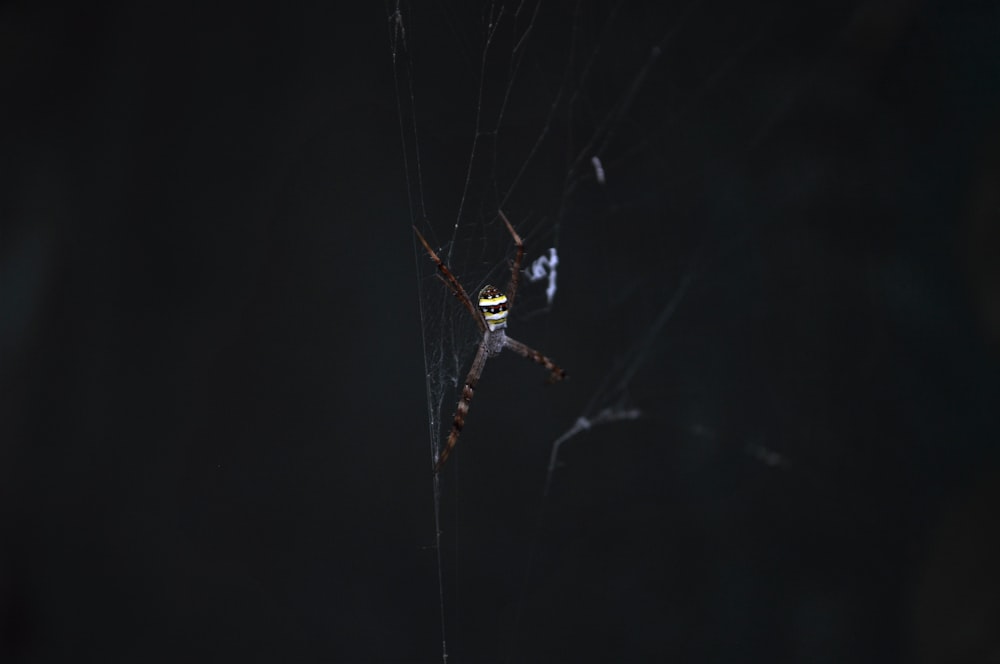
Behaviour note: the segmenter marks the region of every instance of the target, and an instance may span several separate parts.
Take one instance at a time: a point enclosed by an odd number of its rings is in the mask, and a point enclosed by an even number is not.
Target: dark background
[[[517,337],[558,358],[573,379],[544,389],[537,369],[512,356],[490,361],[455,459],[441,479],[445,620],[451,661],[1000,662],[998,351],[1000,347],[1000,12],[994,2],[874,2],[621,4],[613,21],[603,6],[543,7],[528,46],[535,71],[556,71],[578,24],[578,68],[599,52],[587,83],[520,87],[510,126],[533,142],[558,90],[581,90],[596,117],[625,99],[653,44],[678,27],[608,143],[606,190],[567,168],[558,130],[587,117],[557,114],[536,175],[520,186],[508,209],[515,221],[532,212],[560,231],[561,298],[549,315],[519,322]],[[481,9],[403,6],[426,165],[426,211],[410,207],[401,143],[387,9],[378,5],[202,6],[42,3],[0,6],[0,661],[433,661],[440,658],[441,634],[418,291],[439,287],[418,273],[410,222],[446,230],[469,155],[470,87],[481,50]],[[643,410],[644,418],[594,429],[568,443],[546,499],[542,495],[551,441],[586,413],[593,397]],[[669,322],[654,326],[683,282],[689,285]],[[610,373],[622,388],[602,393],[600,380]],[[490,217],[483,198],[473,216]]]

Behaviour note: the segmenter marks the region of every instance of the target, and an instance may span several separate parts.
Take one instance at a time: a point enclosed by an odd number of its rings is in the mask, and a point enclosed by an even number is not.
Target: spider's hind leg
[[[524,244],[521,238],[503,212],[499,210],[499,216],[506,226],[514,241],[517,248],[517,252],[514,260],[511,266],[511,279],[507,290],[508,306],[512,308],[515,295],[518,287],[521,261],[525,252]]]
[[[414,232],[431,260],[437,267],[439,272],[438,277],[445,285],[449,287],[455,296],[463,305],[473,318],[481,333],[486,331],[486,325],[481,315],[465,290],[445,264],[435,252],[416,226],[413,226]]]

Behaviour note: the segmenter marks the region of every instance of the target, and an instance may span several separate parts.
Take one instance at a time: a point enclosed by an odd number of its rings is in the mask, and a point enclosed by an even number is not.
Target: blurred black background
[[[564,386],[537,388],[538,370],[510,357],[491,361],[444,488],[446,619],[452,661],[1000,662],[998,351],[1000,347],[1000,10],[995,3],[887,1],[693,5],[622,3],[612,23],[605,10],[582,3],[581,63],[597,52],[592,93],[620,100],[663,30],[680,27],[620,125],[643,149],[620,155],[617,187],[603,200],[560,190],[565,171],[523,186],[522,211],[552,195],[580,214],[562,219],[563,298],[545,322],[524,323],[516,336],[556,356],[574,378]],[[0,11],[0,661],[437,661],[441,639],[416,273],[391,55],[389,10],[378,3],[202,6],[7,2]],[[476,62],[482,12],[440,6],[414,9],[410,43],[426,144],[461,176],[469,144],[440,138],[475,113],[443,62]],[[595,430],[567,446],[549,498],[541,502],[550,442],[582,414],[603,373],[631,352],[642,360],[627,392],[648,417]],[[538,64],[562,55],[572,11],[545,5],[529,45]],[[650,340],[642,335],[687,274],[692,281],[675,318]],[[427,195],[454,209],[456,196],[428,169]],[[534,137],[551,101],[539,98],[536,116],[519,117]],[[468,53],[446,46],[469,34]]]

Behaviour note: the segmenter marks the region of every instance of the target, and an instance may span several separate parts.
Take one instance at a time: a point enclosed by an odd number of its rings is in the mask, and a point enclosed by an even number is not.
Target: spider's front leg
[[[486,342],[480,344],[480,345],[472,365],[464,383],[461,397],[456,408],[451,431],[438,457],[434,467],[434,473],[438,474],[447,460],[456,444],[463,427],[476,386],[481,375],[488,355]]]
[[[551,372],[547,382],[554,383],[564,379],[568,376],[565,371],[546,356],[542,354],[538,351],[508,336],[505,339],[505,346],[518,353],[518,354],[543,366]]]

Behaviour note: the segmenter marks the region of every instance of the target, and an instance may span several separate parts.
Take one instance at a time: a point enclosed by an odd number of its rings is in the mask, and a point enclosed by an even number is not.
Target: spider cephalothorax
[[[513,304],[517,289],[521,262],[524,252],[523,242],[504,214],[500,211],[499,216],[506,226],[517,248],[516,256],[511,268],[511,278],[506,294],[489,284],[479,292],[478,310],[462,286],[418,230],[414,227],[417,237],[440,272],[442,279],[469,312],[483,336],[463,387],[461,397],[457,406],[451,431],[435,462],[434,473],[439,472],[456,444],[464,423],[474,391],[487,359],[508,348],[550,370],[549,382],[556,382],[566,377],[565,372],[548,358],[526,345],[507,336],[505,331],[509,311]]]

